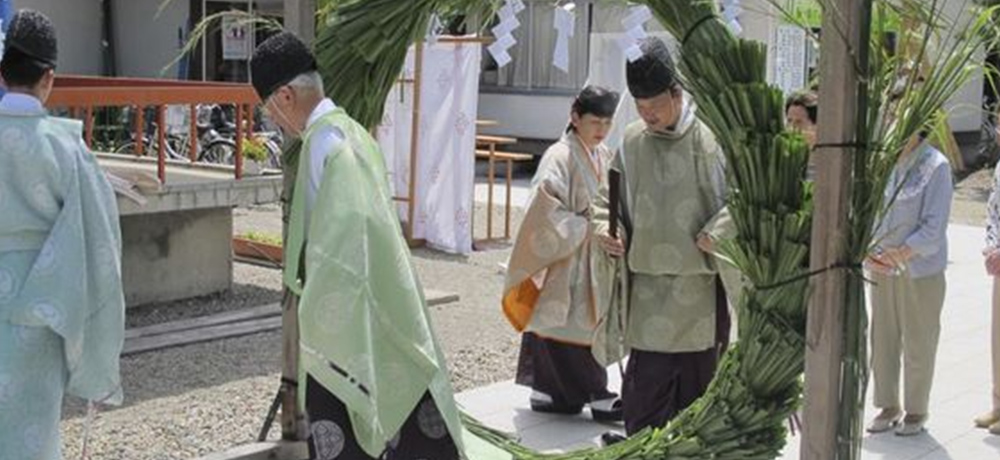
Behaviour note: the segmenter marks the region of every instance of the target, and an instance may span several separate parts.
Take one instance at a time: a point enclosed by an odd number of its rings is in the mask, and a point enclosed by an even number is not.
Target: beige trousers
[[[991,320],[991,338],[992,344],[991,348],[992,358],[992,380],[993,410],[1000,410],[1000,278],[994,277]]]
[[[940,331],[940,317],[944,302],[946,286],[945,275],[941,274],[915,279],[904,276],[871,275],[875,284],[872,288],[872,322],[871,335],[875,406],[881,408],[899,408],[900,362],[902,356],[902,370],[905,389],[902,407],[907,413],[921,415],[927,414]]]

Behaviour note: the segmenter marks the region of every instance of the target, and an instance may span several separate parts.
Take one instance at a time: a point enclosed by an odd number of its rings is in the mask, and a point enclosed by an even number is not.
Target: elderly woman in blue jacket
[[[867,263],[874,283],[872,289],[872,323],[871,338],[874,381],[874,403],[881,411],[867,428],[870,433],[884,432],[895,428],[896,435],[907,436],[921,433],[928,418],[928,407],[940,330],[940,318],[944,303],[946,286],[945,275],[948,253],[946,231],[950,214],[953,190],[952,171],[947,158],[927,142],[925,132],[910,140],[899,158],[885,191],[886,210],[876,232],[876,246]],[[901,367],[905,388],[901,405],[899,388]]]

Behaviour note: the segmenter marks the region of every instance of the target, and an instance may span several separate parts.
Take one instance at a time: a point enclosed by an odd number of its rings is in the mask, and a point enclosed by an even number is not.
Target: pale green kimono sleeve
[[[309,177],[309,161],[300,161],[290,227],[285,282],[293,292],[300,293],[299,314],[301,355],[300,382],[309,374],[345,404],[351,415],[355,437],[368,454],[377,458],[407,419],[425,393],[429,390],[460,452],[463,448],[462,428],[442,353],[434,337],[422,290],[416,276],[391,198],[381,155],[371,137],[339,108],[316,124],[339,127],[347,137],[327,159],[322,183],[306,227],[304,183]],[[305,284],[298,278],[300,256],[305,256]],[[304,407],[304,392],[300,392],[299,405]],[[308,151],[309,132],[302,151]]]
[[[119,360],[124,338],[124,301],[121,278],[121,236],[114,192],[93,156],[79,140],[79,124],[51,118],[48,122],[64,141],[54,141],[52,145],[62,150],[61,154],[71,158],[72,171],[65,171],[65,198],[55,223],[21,288],[19,304],[11,316],[11,323],[25,326],[48,327],[63,338],[65,359],[69,377],[66,389],[68,393],[87,399],[118,405],[122,400],[119,367]]]

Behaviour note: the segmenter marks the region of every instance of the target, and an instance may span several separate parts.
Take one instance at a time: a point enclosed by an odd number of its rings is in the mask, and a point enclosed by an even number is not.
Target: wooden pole
[[[144,113],[144,107],[140,106],[136,106],[137,112],[134,137],[134,151],[136,156],[140,157],[144,155],[145,126]]]
[[[85,118],[85,141],[87,146],[93,151],[93,141],[94,119],[94,107],[90,105],[86,106]]]
[[[158,149],[157,156],[157,165],[158,177],[161,183],[165,183],[166,175],[165,169],[166,167],[165,160],[166,162],[166,106],[161,105],[157,107],[157,138],[156,140]]]
[[[198,134],[198,122],[197,117],[198,113],[196,104],[191,104],[189,108],[190,113],[189,128],[189,158],[191,162],[197,162],[198,158],[199,137]]]
[[[299,349],[299,330],[297,313],[298,298],[285,286],[284,293],[282,320],[283,349],[282,384],[282,404],[281,417],[282,439],[288,441],[300,441],[306,439],[305,424],[297,402],[297,393],[301,384],[304,388],[305,382],[298,383]],[[284,183],[282,194],[283,247],[287,247],[288,225],[290,221],[291,205],[295,191],[297,163],[292,164],[286,163],[282,167]],[[294,148],[292,144],[284,146],[287,148]],[[302,156],[300,152],[298,161],[302,161]],[[293,268],[285,267],[283,269],[288,270]]]
[[[415,44],[415,62],[413,92],[413,101],[409,166],[410,172],[408,190],[408,216],[405,235],[411,245],[416,240],[415,233],[415,224],[417,201],[417,189],[416,184],[418,176],[418,167],[417,163],[419,155],[421,97],[424,43],[420,41]]]
[[[283,362],[282,371],[282,407],[281,416],[282,438],[287,441],[299,441],[308,438],[302,430],[304,427],[303,418],[299,410],[297,393],[300,388],[304,391],[305,381],[298,382],[299,350],[298,298],[286,288],[282,305]],[[290,207],[290,202],[283,205]]]
[[[243,124],[244,118],[244,113],[242,105],[237,104],[235,108],[236,116],[236,140],[235,138],[236,149],[234,162],[235,170],[235,178],[238,180],[243,178],[243,157],[244,137],[245,133]]]
[[[866,49],[870,18],[870,0],[830,0],[824,9],[820,58],[821,84],[820,88],[819,141],[817,146],[815,211],[812,230],[811,267],[815,271],[847,263],[848,215],[852,180],[851,169],[855,149],[843,146],[856,141],[860,79],[857,73],[858,51]],[[801,459],[806,460],[837,459],[838,444],[837,431],[840,407],[845,304],[847,275],[845,270],[827,270],[813,279],[807,326],[805,402]]]

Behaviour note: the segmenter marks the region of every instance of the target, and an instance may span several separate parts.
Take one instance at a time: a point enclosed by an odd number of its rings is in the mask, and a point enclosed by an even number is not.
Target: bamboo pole
[[[821,48],[821,76],[819,126],[819,140],[816,158],[817,173],[814,220],[812,234],[811,269],[822,270],[848,262],[849,209],[854,148],[844,146],[856,140],[861,80],[856,59],[864,59],[867,48],[871,13],[870,0],[831,0],[825,4]],[[848,274],[843,270],[833,268],[812,279],[812,292],[807,325],[805,404],[801,456],[803,460],[822,460],[838,458],[838,431],[842,393],[842,358],[844,350],[844,318]]]

